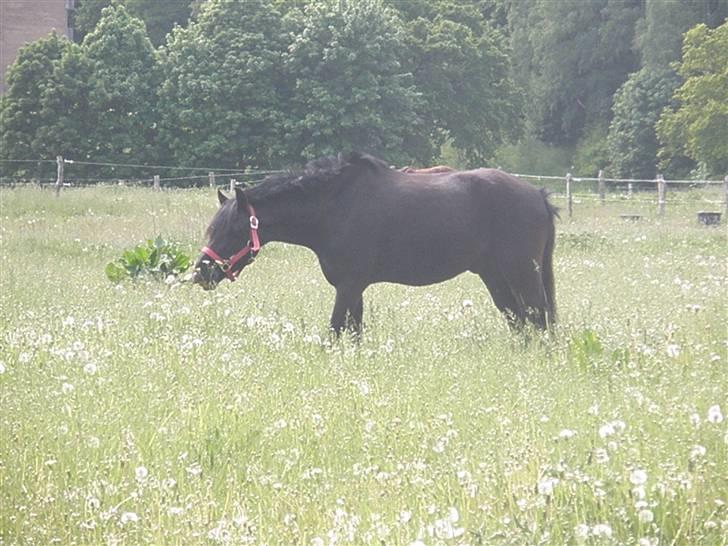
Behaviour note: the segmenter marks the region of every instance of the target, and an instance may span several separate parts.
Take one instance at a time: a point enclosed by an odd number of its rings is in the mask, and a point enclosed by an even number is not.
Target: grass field
[[[127,248],[159,233],[195,253],[217,201],[210,190],[167,191],[106,187],[66,190],[58,200],[50,192],[29,188],[0,190],[0,544],[296,544],[512,545],[617,544],[647,546],[728,544],[728,400],[726,229],[697,226],[695,212],[704,208],[704,193],[686,194],[659,220],[652,204],[623,202],[602,208],[592,202],[576,203],[574,219],[559,221],[555,264],[560,325],[553,337],[526,341],[510,332],[478,278],[470,274],[430,288],[376,285],[365,292],[365,335],[361,342],[330,343],[326,327],[333,297],[311,252],[297,247],[270,244],[239,280],[209,294],[194,286],[149,281],[114,285],[104,277],[104,266]],[[619,220],[623,211],[645,215],[637,224]]]

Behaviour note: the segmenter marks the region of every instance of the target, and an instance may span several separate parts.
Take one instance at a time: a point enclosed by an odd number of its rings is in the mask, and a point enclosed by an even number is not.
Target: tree
[[[312,3],[307,7],[300,27],[288,49],[285,61],[286,71],[291,83],[292,95],[285,122],[287,148],[293,157],[308,158],[353,149],[381,155],[394,162],[402,162],[428,155],[429,149],[423,153],[421,135],[426,132],[417,113],[418,97],[412,77],[402,65],[402,52],[404,48],[403,28],[395,12],[375,0],[355,1],[325,1]]]
[[[234,168],[271,166],[273,155],[279,153],[284,136],[281,132],[282,103],[280,97],[285,91],[282,69],[283,55],[288,43],[282,29],[281,14],[266,0],[251,0],[244,2],[224,0],[210,0],[201,6],[197,18],[185,29],[178,27],[172,32],[162,53],[164,80],[160,90],[160,137],[175,161],[186,166],[217,166]]]
[[[673,93],[679,84],[679,79],[675,72],[667,68],[658,68],[646,67],[631,75],[617,92],[614,99],[613,118],[610,125],[608,141],[609,161],[615,175],[625,177],[652,179],[656,174],[658,144],[655,129],[655,125],[661,111],[670,104]]]
[[[0,159],[5,160],[0,166],[4,175],[25,176],[49,176],[56,167],[41,169],[39,165],[24,162],[32,159],[56,159],[53,151],[43,146],[39,146],[36,140],[39,130],[44,124],[41,114],[42,106],[41,102],[43,94],[52,78],[54,67],[71,43],[53,32],[49,36],[26,45],[19,52],[16,60],[8,71],[6,92],[0,100]],[[16,159],[23,162],[15,163]]]
[[[92,31],[101,18],[103,9],[111,5],[124,5],[131,15],[139,18],[145,22],[149,38],[156,47],[164,42],[167,34],[171,31],[175,24],[186,25],[192,11],[191,0],[80,0],[75,10],[74,21],[73,25],[78,41],[82,41],[85,36]]]
[[[498,145],[519,135],[522,127],[522,98],[509,74],[510,68],[504,37],[481,18],[476,19],[480,24],[459,22],[452,19],[465,19],[459,11],[446,2],[443,11],[426,13],[432,20],[419,16],[408,23],[408,66],[412,67],[417,88],[425,100],[420,114],[429,129],[430,138],[436,154],[445,142],[451,143],[470,165],[481,165],[492,158]],[[464,9],[469,6],[455,6]]]
[[[99,160],[123,163],[133,159],[135,163],[152,161],[157,157],[156,140],[156,92],[160,79],[156,53],[147,35],[142,21],[131,16],[122,5],[104,8],[102,18],[91,33],[86,36],[82,45],[83,51],[90,65],[92,86],[89,97],[89,108],[96,117],[93,124],[89,129],[89,136],[94,146],[90,153]],[[109,174],[123,174],[127,171],[112,169]]]
[[[587,2],[574,2],[570,0],[536,0],[536,2],[513,2],[509,18],[512,27],[511,41],[514,52],[514,62],[517,81],[529,92],[527,114],[531,130],[546,142],[567,145],[577,143],[585,128],[605,124],[609,119],[612,96],[616,90],[637,67],[637,60],[632,47],[635,25],[641,10],[641,0],[594,0]]]
[[[64,51],[60,60],[55,64],[53,72],[42,93],[40,116],[42,122],[36,134],[33,144],[34,151],[38,157],[43,157],[44,152],[52,156],[61,155],[66,158],[85,160],[92,159],[95,144],[93,140],[96,126],[100,123],[99,113],[92,110],[90,99],[94,86],[93,66],[80,45],[71,43]],[[77,175],[83,175],[86,168],[80,165],[74,167],[73,172]]]
[[[719,25],[728,15],[728,3],[724,0],[682,0],[678,2],[667,2],[663,0],[646,0],[644,17],[637,22],[635,42],[640,53],[642,66],[663,69],[668,68],[671,63],[680,59],[683,34],[690,28],[699,23],[704,23],[713,28]]]
[[[684,39],[682,60],[677,71],[684,78],[684,82],[675,92],[673,97],[678,106],[664,110],[657,124],[657,135],[663,146],[660,152],[663,160],[680,154],[688,156],[703,166],[711,175],[724,176],[728,171],[728,21],[712,30],[702,23],[687,32]]]

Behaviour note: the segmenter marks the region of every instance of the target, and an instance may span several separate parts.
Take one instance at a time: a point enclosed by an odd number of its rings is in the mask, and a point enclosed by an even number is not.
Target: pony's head
[[[252,262],[260,247],[258,235],[258,221],[253,208],[242,189],[235,187],[235,199],[229,198],[218,190],[220,206],[207,229],[207,242],[196,262],[193,281],[207,290],[213,289],[226,277],[233,282],[245,266]]]

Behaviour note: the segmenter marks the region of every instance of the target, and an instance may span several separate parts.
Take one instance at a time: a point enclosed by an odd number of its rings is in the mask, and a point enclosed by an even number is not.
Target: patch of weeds
[[[175,244],[158,237],[132,248],[125,250],[120,258],[107,264],[105,272],[110,281],[118,283],[126,279],[133,279],[143,276],[162,280],[167,278],[171,275],[176,277],[187,271],[192,264],[192,258]]]

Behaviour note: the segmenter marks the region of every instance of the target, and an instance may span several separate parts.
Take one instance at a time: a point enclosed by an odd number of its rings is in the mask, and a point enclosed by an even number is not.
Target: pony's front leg
[[[332,331],[338,339],[344,330],[348,327],[358,335],[361,331],[361,326],[363,310],[362,291],[360,290],[340,286],[336,288],[336,297],[334,306],[331,317],[330,326]]]

